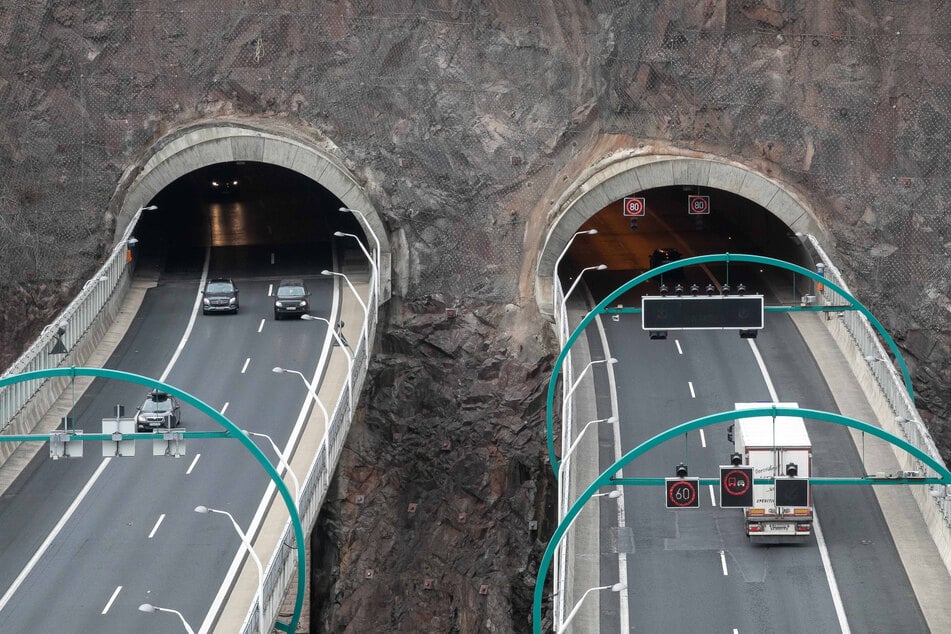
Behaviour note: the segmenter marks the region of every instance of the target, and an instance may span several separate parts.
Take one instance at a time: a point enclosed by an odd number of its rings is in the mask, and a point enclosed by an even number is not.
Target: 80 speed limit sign
[[[709,196],[701,195],[688,195],[688,215],[705,215],[710,213],[710,201]]]
[[[645,199],[642,197],[625,197],[623,200],[623,215],[630,217],[645,217],[646,209]]]

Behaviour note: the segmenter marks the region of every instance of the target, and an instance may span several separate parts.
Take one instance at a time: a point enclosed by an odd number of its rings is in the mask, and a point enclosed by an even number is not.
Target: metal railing
[[[2,376],[72,365],[82,365],[97,345],[115,317],[131,279],[132,261],[128,256],[129,240],[143,209],[138,209],[108,258],[76,296],[51,324],[46,326],[33,344],[4,372]],[[70,382],[65,379],[48,379],[20,383],[0,388],[0,432],[7,432],[19,415],[12,431],[30,431]],[[64,343],[66,354],[56,353],[50,350],[58,341]],[[33,402],[37,407],[26,408]]]
[[[910,443],[939,462],[945,464],[931,435],[921,418],[907,390],[904,382],[876,331],[862,312],[849,310],[838,313],[836,317],[848,334],[864,364],[864,368],[875,379],[885,403],[890,409],[895,424],[893,429],[887,430],[902,436]],[[814,254],[825,266],[825,277],[846,291],[851,293],[842,276],[813,235],[805,235],[806,242]],[[931,496],[943,516],[947,526],[951,528],[951,501],[948,497],[948,491],[943,491],[940,495]],[[936,473],[920,461],[907,455],[908,465],[925,477],[936,477]],[[841,303],[842,299],[837,294],[826,287],[818,294],[825,305]],[[951,541],[951,531],[947,537]]]
[[[567,600],[573,586],[571,572],[571,567],[567,565],[572,551],[572,543],[570,539],[565,539],[559,544],[553,567],[553,629],[557,630],[563,620]],[[565,399],[574,380],[571,354],[567,354],[562,365],[562,387],[561,434],[561,456],[564,457],[572,441],[573,431],[573,409],[570,402],[566,403]],[[559,347],[563,348],[571,333],[564,293],[558,275],[553,278],[553,304]],[[571,465],[569,461],[563,465],[563,471],[558,480],[558,490],[557,519],[560,524],[570,506]]]

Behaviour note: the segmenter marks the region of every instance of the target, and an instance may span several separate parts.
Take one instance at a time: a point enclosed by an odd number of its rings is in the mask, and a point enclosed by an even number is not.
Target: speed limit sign
[[[624,197],[623,215],[629,217],[641,217],[645,216],[646,209],[645,200],[643,197]]]
[[[710,213],[710,203],[709,196],[701,195],[688,195],[688,215],[705,215]]]

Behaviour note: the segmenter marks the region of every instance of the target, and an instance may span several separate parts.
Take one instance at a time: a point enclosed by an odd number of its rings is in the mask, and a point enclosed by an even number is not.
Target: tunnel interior
[[[624,199],[619,199],[604,207],[581,225],[577,231],[598,230],[596,235],[580,235],[571,244],[558,270],[562,286],[567,291],[581,271],[594,302],[598,302],[622,285],[653,267],[680,258],[723,253],[739,253],[771,257],[809,268],[815,264],[808,261],[802,241],[787,225],[765,208],[733,192],[709,187],[675,185],[652,188],[630,195],[644,199],[644,216],[634,217],[624,215]],[[672,289],[678,282],[688,291],[695,283],[703,293],[711,283],[719,294],[725,284],[734,291],[742,283],[749,293],[762,293],[777,301],[789,301],[807,291],[811,284],[808,278],[770,267],[761,267],[745,263],[714,263],[701,266],[690,266],[662,277],[653,278],[631,289],[619,298],[619,304],[638,305],[643,294],[657,294],[662,283]],[[689,196],[708,196],[709,213],[698,215],[688,213]],[[603,264],[608,268],[603,270],[591,269]]]
[[[265,272],[269,275],[296,276],[314,275],[331,264],[332,241],[341,252],[356,249],[350,238],[334,238],[335,231],[356,235],[366,246],[367,240],[359,222],[352,214],[340,212],[343,203],[327,189],[312,179],[284,167],[256,161],[233,161],[208,165],[190,172],[167,185],[148,203],[158,208],[143,213],[135,228],[137,267],[155,269],[166,275],[200,275],[207,248],[212,250],[212,270],[227,276],[254,276]]]

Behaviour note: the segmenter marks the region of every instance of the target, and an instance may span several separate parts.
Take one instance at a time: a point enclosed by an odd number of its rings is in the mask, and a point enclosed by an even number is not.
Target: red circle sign
[[[688,212],[691,214],[709,214],[709,197],[707,196],[692,195],[688,197]]]
[[[743,470],[731,470],[722,478],[723,486],[723,490],[728,494],[734,496],[742,496],[748,491],[751,485],[751,480],[748,476],[747,472]]]
[[[675,482],[670,485],[668,489],[668,494],[671,505],[677,507],[686,507],[693,506],[697,497],[697,489],[692,481],[686,480],[685,481]]]
[[[645,200],[641,197],[628,197],[624,199],[624,216],[645,216]]]

